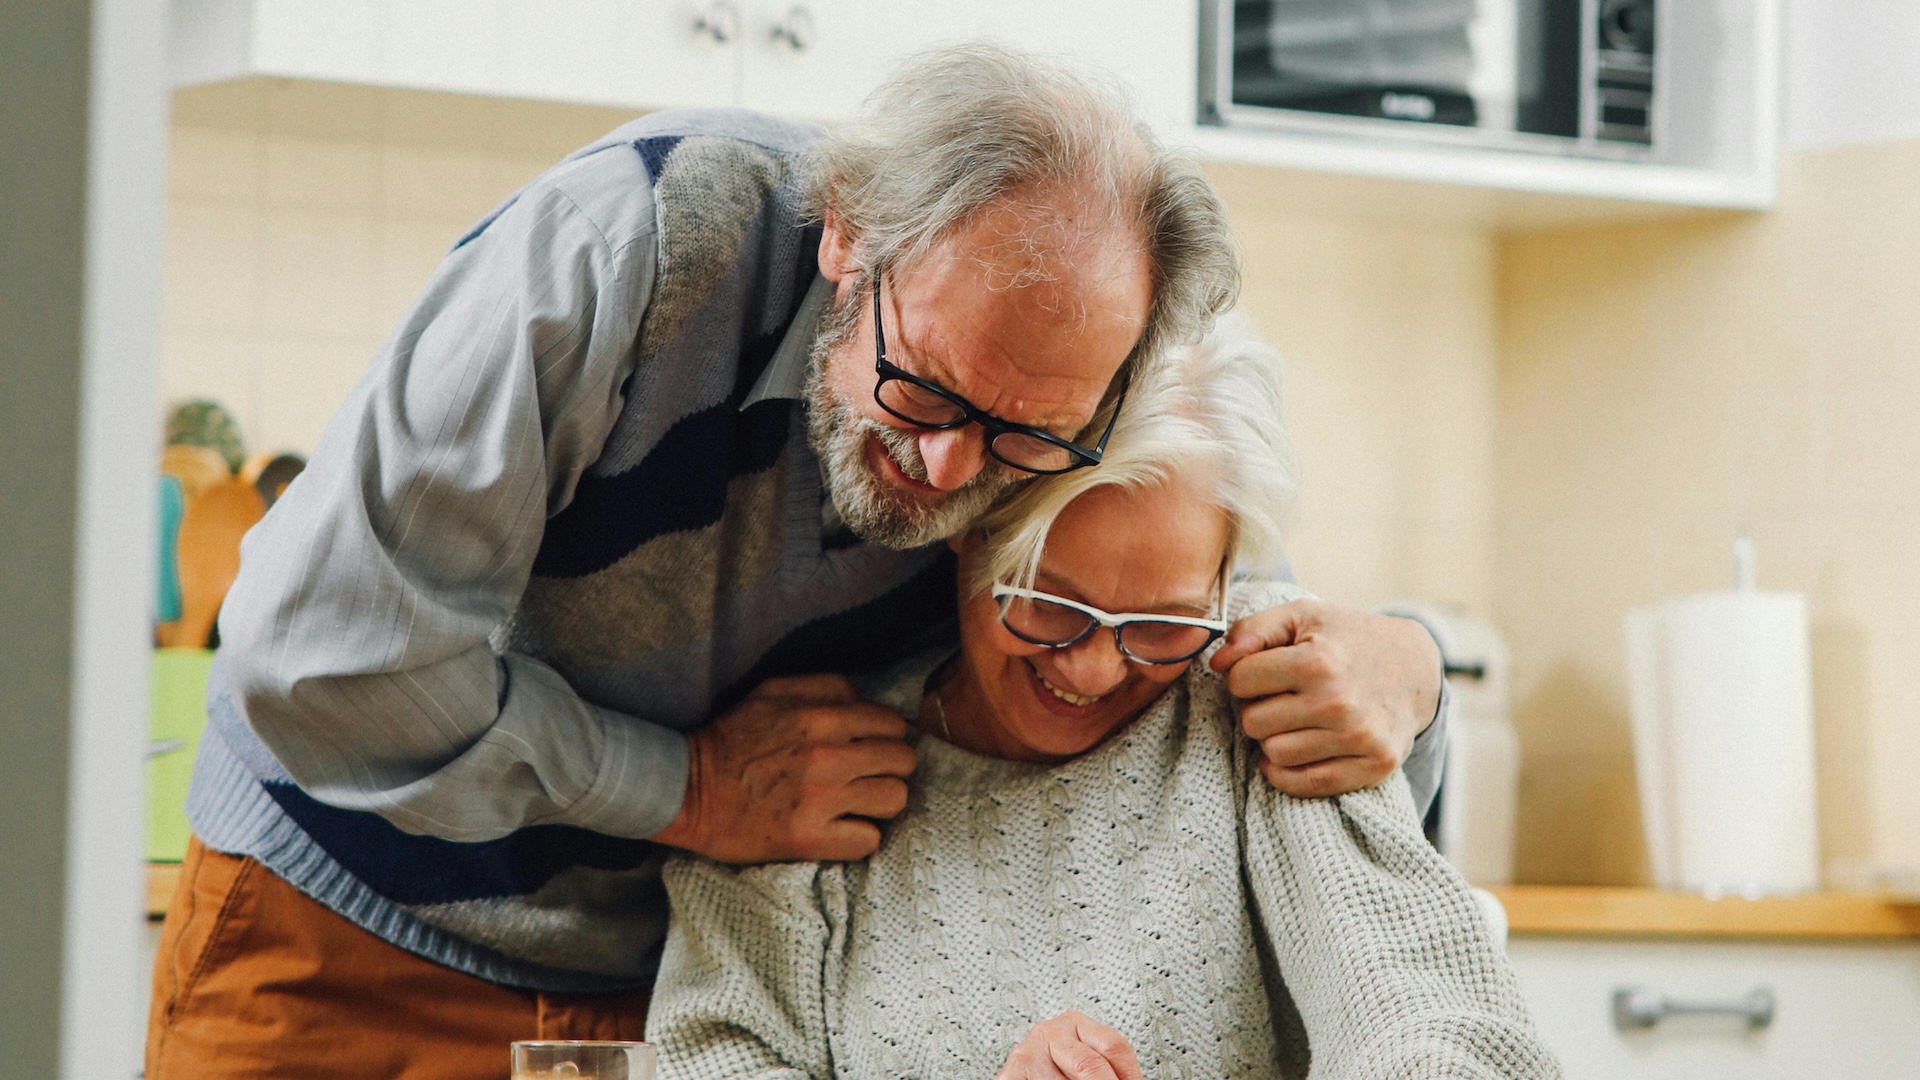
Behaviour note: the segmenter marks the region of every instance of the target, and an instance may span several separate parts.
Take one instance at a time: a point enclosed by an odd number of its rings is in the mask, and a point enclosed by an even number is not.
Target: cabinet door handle
[[[1776,1000],[1772,987],[1761,986],[1732,1001],[1690,1000],[1670,998],[1643,987],[1619,987],[1613,992],[1612,1015],[1615,1028],[1623,1032],[1650,1029],[1669,1017],[1680,1015],[1723,1015],[1742,1019],[1750,1030],[1762,1030],[1770,1026],[1775,1014]]]
[[[739,21],[739,11],[730,0],[711,0],[697,13],[693,27],[696,33],[706,36],[716,43],[725,44],[734,38]]]
[[[784,44],[797,53],[809,48],[814,38],[814,24],[812,15],[805,5],[796,4],[771,26],[770,35],[775,42]]]

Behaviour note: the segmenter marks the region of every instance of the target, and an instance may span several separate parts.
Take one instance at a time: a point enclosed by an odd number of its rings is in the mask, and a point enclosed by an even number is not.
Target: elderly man
[[[914,759],[900,716],[860,700],[854,684],[955,636],[952,558],[940,541],[1024,477],[1098,465],[1103,428],[1124,404],[1128,370],[1203,329],[1234,297],[1237,273],[1218,200],[1198,174],[1082,81],[1009,52],[977,46],[924,57],[873,97],[866,122],[825,139],[815,129],[738,111],[656,113],[587,146],[516,195],[457,244],[321,439],[310,467],[250,538],[220,625],[224,642],[188,811],[197,834],[157,963],[149,1080],[255,1075],[447,1077],[496,1073],[508,1039],[637,1037],[666,922],[659,868],[668,846],[735,862],[863,858],[904,803]],[[1245,620],[1222,653],[1278,786],[1305,795],[1377,783],[1401,763],[1430,795],[1437,747],[1439,657],[1418,625],[1329,607],[1292,605]]]

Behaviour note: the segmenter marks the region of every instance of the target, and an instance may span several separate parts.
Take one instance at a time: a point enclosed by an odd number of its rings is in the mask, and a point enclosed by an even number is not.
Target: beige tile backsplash
[[[626,112],[270,79],[187,90],[175,95],[164,337],[164,388],[168,399],[212,396],[234,411],[251,448],[309,452],[322,427],[452,243],[485,212],[565,154],[632,116]]]
[[[1213,172],[1243,246],[1245,283],[1240,309],[1280,351],[1286,362],[1288,410],[1302,488],[1290,553],[1301,581],[1324,596],[1367,605],[1405,598],[1444,599],[1485,611],[1492,600],[1489,567],[1493,502],[1496,246],[1493,238],[1469,224],[1411,226],[1289,206],[1291,187],[1259,171],[1219,167]]]
[[[1520,872],[1532,881],[1628,882],[1644,878],[1626,711],[1619,619],[1628,607],[1731,584],[1730,540],[1744,527],[1756,537],[1761,587],[1805,592],[1811,604],[1823,853],[1831,861],[1918,865],[1920,858],[1920,514],[1920,189],[1913,188],[1920,144],[1893,144],[1808,154],[1787,162],[1780,206],[1771,214],[1513,236],[1501,243],[1495,616],[1515,644],[1519,725],[1526,751]]]
[[[1302,582],[1329,598],[1362,605],[1402,598],[1453,600],[1495,616],[1515,647],[1518,721],[1525,750],[1518,870],[1526,881],[1635,882],[1645,877],[1625,709],[1619,619],[1627,607],[1725,583],[1733,532],[1748,527],[1759,541],[1762,586],[1806,591],[1812,602],[1824,844],[1830,857],[1920,864],[1920,543],[1920,195],[1920,144],[1825,152],[1791,161],[1779,211],[1500,236],[1470,222],[1394,221],[1290,203],[1289,187],[1254,169],[1215,169],[1247,258],[1243,311],[1283,353],[1302,489],[1290,551]],[[306,450],[452,242],[498,201],[565,154],[627,118],[610,110],[262,79],[176,94],[164,341],[167,397],[214,396],[235,411],[251,448]]]

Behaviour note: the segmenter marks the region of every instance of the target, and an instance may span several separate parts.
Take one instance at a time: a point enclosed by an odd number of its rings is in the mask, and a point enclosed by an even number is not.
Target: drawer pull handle
[[[1775,994],[1770,987],[1762,986],[1733,1001],[1694,1001],[1670,998],[1644,987],[1619,987],[1614,992],[1612,1002],[1613,1023],[1617,1030],[1624,1032],[1650,1029],[1669,1017],[1681,1015],[1724,1015],[1742,1019],[1750,1030],[1762,1030],[1770,1026],[1774,1018],[1776,1006]]]

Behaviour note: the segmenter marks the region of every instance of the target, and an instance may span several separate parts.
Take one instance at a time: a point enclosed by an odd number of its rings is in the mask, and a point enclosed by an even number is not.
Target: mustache
[[[929,470],[919,450],[918,439],[914,434],[862,416],[861,425],[878,438],[889,455],[908,477],[922,483],[928,482]]]

